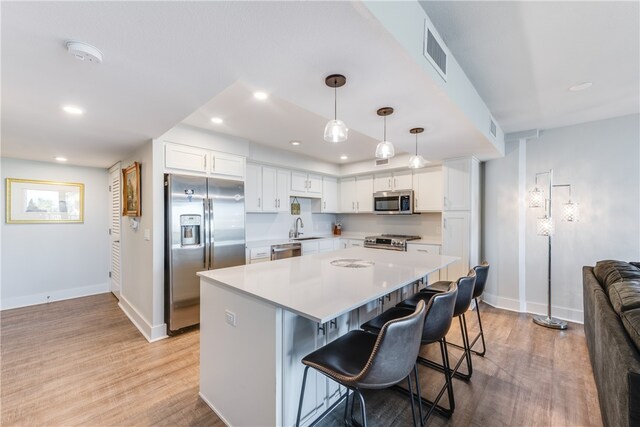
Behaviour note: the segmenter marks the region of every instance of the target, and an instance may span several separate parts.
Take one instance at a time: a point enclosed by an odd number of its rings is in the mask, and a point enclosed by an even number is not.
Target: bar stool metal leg
[[[300,420],[301,416],[302,406],[304,395],[307,376],[309,366],[305,366],[302,385],[297,415],[296,422],[296,427],[300,427]]]

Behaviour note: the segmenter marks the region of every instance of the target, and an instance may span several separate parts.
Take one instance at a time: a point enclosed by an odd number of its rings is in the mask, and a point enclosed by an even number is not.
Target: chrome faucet
[[[301,217],[298,217],[295,222],[294,234],[294,238],[298,238],[301,234],[305,234],[300,232],[299,233],[298,223],[299,221],[300,225],[300,228],[304,228],[304,226]]]

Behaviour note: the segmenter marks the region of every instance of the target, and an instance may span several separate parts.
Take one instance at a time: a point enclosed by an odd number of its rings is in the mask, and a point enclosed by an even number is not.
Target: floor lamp
[[[538,218],[537,225],[537,234],[548,238],[548,300],[547,315],[537,315],[533,317],[533,322],[539,325],[550,328],[563,330],[567,328],[567,323],[559,319],[553,318],[551,314],[552,307],[551,278],[552,236],[555,230],[554,223],[552,217],[552,193],[554,188],[561,187],[568,187],[569,191],[569,199],[567,203],[563,204],[564,210],[562,220],[572,222],[577,221],[578,205],[571,201],[571,184],[553,184],[553,169],[546,172],[536,173],[535,178],[535,186],[533,190],[529,192],[529,207],[545,207],[545,213],[543,217]],[[548,175],[548,196],[542,188],[538,186],[538,177],[542,175]]]

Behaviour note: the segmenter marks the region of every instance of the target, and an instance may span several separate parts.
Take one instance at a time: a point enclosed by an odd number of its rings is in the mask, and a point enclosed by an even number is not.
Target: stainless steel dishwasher
[[[285,244],[271,245],[271,260],[276,260],[281,259],[301,256],[301,243],[287,243]]]

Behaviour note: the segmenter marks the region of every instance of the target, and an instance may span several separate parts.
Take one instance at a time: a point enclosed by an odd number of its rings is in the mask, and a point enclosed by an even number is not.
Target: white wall
[[[376,235],[385,233],[390,234],[418,235],[424,238],[431,238],[440,241],[442,237],[441,218],[441,213],[423,213],[418,215],[385,215],[363,214],[338,214],[338,220],[342,225],[342,231],[346,233],[352,232]]]
[[[6,224],[6,218],[1,222],[2,241],[0,308],[6,309],[83,296],[109,291],[108,276],[109,267],[108,216],[109,209],[108,174],[106,169],[90,168],[6,158],[1,158],[2,178],[2,212],[6,212],[5,200],[6,178],[12,178],[85,183],[84,224]]]
[[[301,211],[300,215],[292,215],[289,213],[246,213],[246,227],[245,232],[247,241],[269,239],[284,239],[288,238],[289,230],[294,227],[294,222],[298,216],[302,219],[304,226],[300,231],[306,236],[321,235],[328,235],[332,233],[332,226],[336,219],[336,215],[332,214],[311,214],[311,207],[312,201],[308,198],[297,198],[301,206]]]
[[[518,298],[528,312],[545,313],[547,293],[547,239],[535,234],[536,218],[542,215],[542,210],[525,207],[526,195],[522,189],[530,190],[534,184],[535,173],[554,169],[554,184],[572,184],[573,201],[580,204],[580,222],[569,223],[556,220],[556,233],[553,238],[552,266],[553,308],[554,316],[582,322],[582,265],[593,265],[601,259],[640,260],[640,178],[638,172],[640,153],[640,115],[621,117],[544,131],[537,140],[530,140],[525,143],[510,143],[506,158],[487,162],[485,166],[483,244],[483,257],[492,264],[487,289],[487,301],[500,304],[500,298]],[[554,213],[561,214],[561,205],[569,197],[566,189],[555,190],[553,201]],[[518,241],[519,229],[523,225],[524,242]],[[519,215],[520,206],[524,208],[524,215]],[[524,178],[525,186],[517,185]]]
[[[162,226],[158,227],[158,222],[163,223],[164,219],[162,187],[162,169],[154,168],[154,143],[149,141],[129,158],[122,161],[122,167],[126,168],[135,161],[141,163],[141,205],[142,213],[139,219],[139,227],[135,231],[129,224],[129,217],[123,217],[121,241],[122,265],[120,306],[147,339],[151,341],[167,336],[163,312],[164,297],[163,276],[158,274],[158,270],[162,271],[163,261],[158,255],[158,248],[162,248],[163,243]],[[149,240],[145,239],[145,232],[150,236]]]

